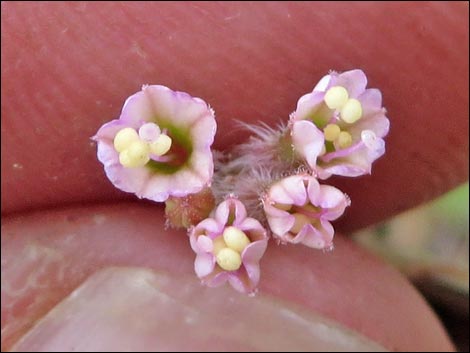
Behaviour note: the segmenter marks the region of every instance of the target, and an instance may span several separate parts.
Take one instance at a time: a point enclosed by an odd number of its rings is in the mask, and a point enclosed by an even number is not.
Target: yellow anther
[[[334,141],[339,135],[341,131],[339,126],[335,124],[328,124],[324,129],[324,136],[326,141]]]
[[[154,154],[158,156],[161,156],[167,153],[170,149],[172,144],[172,140],[168,135],[162,134],[157,138],[157,140],[150,144],[150,151]]]
[[[355,122],[361,118],[362,116],[362,106],[360,102],[356,99],[349,99],[346,103],[342,108],[340,113],[341,119],[347,123],[351,124]]]
[[[306,215],[298,213],[293,214],[293,215],[295,218],[295,222],[291,229],[290,228],[290,232],[295,233],[295,234],[301,231],[304,226],[305,225],[310,223],[310,220]]]
[[[124,128],[117,133],[114,139],[114,147],[116,151],[121,152],[128,148],[132,143],[140,139],[136,131],[132,128]]]
[[[288,211],[292,208],[292,205],[290,204],[277,203],[276,202],[275,207],[281,210]]]
[[[128,148],[121,152],[119,156],[120,163],[125,167],[131,168],[140,167],[144,166],[149,160],[149,149],[148,144],[142,141],[138,140],[131,144]]]
[[[132,162],[129,157],[128,152],[129,151],[125,150],[119,154],[119,161],[122,166],[129,168],[134,167],[134,166],[132,163]]]
[[[225,249],[227,246],[222,236],[219,236],[213,240],[213,252],[216,256],[224,247]]]
[[[340,109],[345,105],[348,100],[349,96],[347,91],[344,87],[340,86],[334,86],[327,91],[324,97],[324,100],[327,106],[331,109]]]
[[[240,253],[244,250],[246,246],[250,244],[250,241],[246,234],[238,228],[232,226],[226,228],[223,233],[223,238],[228,247]]]
[[[342,131],[339,135],[337,139],[337,143],[340,148],[346,148],[352,145],[352,138],[351,134],[345,131]]]
[[[230,248],[224,248],[220,250],[216,256],[216,261],[219,266],[224,270],[229,271],[234,271],[240,268],[242,261],[240,254],[236,251]]]

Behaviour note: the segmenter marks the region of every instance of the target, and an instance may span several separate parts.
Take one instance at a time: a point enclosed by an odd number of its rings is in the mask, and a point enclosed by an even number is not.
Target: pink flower
[[[334,220],[341,216],[349,204],[349,200],[346,195],[336,188],[326,185],[320,185],[314,177],[309,175],[294,175],[281,180],[271,186],[264,202],[264,209],[269,225],[274,237],[278,239],[283,243],[301,243],[312,248],[323,249],[331,249],[334,233],[334,229],[329,221]]]
[[[143,87],[141,91],[129,97],[124,105],[119,119],[104,124],[93,138],[98,144],[98,159],[103,163],[107,177],[118,188],[124,191],[134,193],[140,198],[145,198],[155,201],[165,201],[170,195],[179,197],[198,192],[210,183],[213,173],[213,161],[211,148],[216,130],[216,124],[213,110],[202,100],[191,96],[183,92],[175,92],[164,86],[152,85]]]
[[[370,173],[372,163],[385,153],[385,144],[383,138],[389,131],[389,121],[385,115],[385,110],[382,106],[382,99],[380,91],[376,89],[366,89],[367,79],[362,70],[352,70],[340,74],[333,72],[321,79],[312,92],[301,97],[298,102],[296,110],[291,116],[291,128],[293,144],[296,151],[317,174],[319,178],[326,179],[332,175],[357,176]]]
[[[196,252],[195,271],[203,283],[211,287],[217,287],[228,281],[232,287],[241,292],[246,293],[254,292],[259,281],[260,274],[259,267],[259,262],[266,249],[268,238],[265,230],[257,220],[248,217],[244,205],[237,199],[231,197],[219,204],[214,213],[214,218],[207,218],[191,229],[189,235],[192,249]]]

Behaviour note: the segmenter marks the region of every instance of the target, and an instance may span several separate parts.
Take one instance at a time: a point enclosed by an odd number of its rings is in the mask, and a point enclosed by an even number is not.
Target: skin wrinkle
[[[17,251],[31,242],[45,251],[38,251],[38,255],[44,256],[53,252],[60,254],[63,261],[48,269],[50,275],[42,279],[43,288],[29,288],[29,292],[22,296],[14,298],[2,296],[2,325],[15,321],[15,317],[28,318],[14,325],[8,336],[2,336],[2,351],[6,349],[44,315],[90,275],[100,269],[110,266],[139,266],[178,275],[186,275],[198,286],[198,279],[192,276],[194,256],[183,231],[169,230],[157,234],[156,230],[165,228],[162,212],[150,207],[123,203],[115,206],[98,206],[87,208],[71,208],[66,210],[38,212],[22,217],[6,217],[2,227],[2,245],[8,265],[2,266],[2,281],[17,280],[19,270],[26,278],[34,271],[26,257],[16,257]],[[450,345],[442,328],[419,294],[396,271],[355,246],[344,237],[336,236],[336,251],[326,253],[299,246],[278,246],[272,242],[261,262],[261,273],[260,292],[302,305],[306,308],[337,321],[390,348],[409,350],[430,349],[451,349]],[[28,308],[22,307],[22,301],[29,298],[40,298],[37,302]],[[16,302],[17,311],[12,312],[9,306],[10,301]],[[97,214],[106,216],[99,222],[94,221]],[[66,280],[60,281],[59,269]]]
[[[293,111],[298,98],[312,89],[315,82],[330,69],[341,71],[357,67],[365,70],[369,78],[369,87],[381,88],[392,125],[390,134],[386,139],[388,153],[374,165],[373,174],[356,180],[343,178],[329,179],[352,197],[353,204],[335,227],[348,231],[379,220],[430,199],[468,179],[468,3],[384,3],[374,6],[364,3],[317,3],[313,5],[305,3],[214,3],[197,5],[203,12],[195,13],[193,8],[171,3],[154,4],[114,3],[16,3],[2,2],[1,69],[2,124],[1,129],[2,215],[49,207],[61,208],[75,203],[86,204],[137,199],[131,195],[115,190],[105,177],[89,139],[103,122],[117,118],[125,98],[139,90],[143,83],[158,83],[203,98],[216,110],[219,126],[216,148],[227,147],[246,138],[247,133],[235,128],[234,118],[252,122],[260,120],[272,125]],[[381,315],[364,317],[349,314],[350,325],[364,329],[364,319],[385,333],[388,323],[378,321]],[[341,306],[322,305],[329,316],[340,315]],[[417,153],[424,160],[434,162],[434,168],[414,161],[412,155]],[[311,305],[311,294],[304,291],[295,297]],[[349,304],[361,306],[364,302],[348,293]],[[136,41],[147,55],[142,56],[132,49]],[[273,280],[272,291],[276,293],[285,291]],[[149,202],[137,201],[152,210],[160,208]],[[439,185],[429,182],[437,175],[444,181]],[[307,259],[295,252],[290,259]],[[241,14],[230,21],[224,20],[235,13]],[[75,243],[76,250],[87,245]],[[288,282],[291,287],[298,288],[298,283]],[[408,338],[404,333],[396,341]],[[67,218],[77,217],[71,212]]]
[[[212,16],[200,14],[187,24],[187,9],[173,4],[159,5],[159,11],[146,11],[133,4],[118,4],[110,17],[110,5],[98,6],[90,2],[83,11],[66,4],[17,6],[7,3],[4,19],[6,31],[2,33],[2,46],[18,47],[22,57],[35,57],[36,61],[25,60],[15,69],[16,50],[1,51],[5,63],[2,67],[2,97],[11,103],[3,106],[2,146],[19,146],[11,153],[2,155],[2,169],[9,171],[2,180],[2,213],[83,202],[106,201],[133,198],[113,189],[101,170],[88,139],[102,122],[118,116],[123,100],[144,82],[168,84],[173,88],[190,92],[213,105],[218,116],[219,132],[215,146],[220,147],[222,140],[229,145],[246,137],[246,132],[232,129],[231,118],[259,118],[271,123],[289,114],[295,106],[296,99],[310,90],[319,77],[331,68],[340,70],[362,65],[368,74],[371,87],[381,87],[392,124],[391,134],[386,138],[388,154],[376,164],[368,188],[380,193],[389,185],[390,174],[403,181],[399,192],[383,197],[383,212],[373,211],[364,219],[356,205],[364,203],[365,196],[352,197],[355,202],[346,216],[347,230],[355,229],[434,197],[468,178],[468,162],[464,158],[468,150],[468,125],[463,123],[468,105],[464,97],[468,94],[464,73],[469,69],[461,50],[468,56],[468,45],[461,47],[468,36],[459,24],[468,23],[461,5],[454,3],[445,7],[446,16],[441,18],[442,5],[429,4],[423,9],[408,4],[373,6],[357,3],[346,9],[337,5],[316,5],[315,10],[307,4],[267,4],[259,18],[259,5],[252,3],[238,9],[236,4],[197,5]],[[440,164],[428,172],[417,170],[408,157],[414,151],[420,151],[427,161],[439,160]],[[351,9],[358,11],[383,33],[370,47],[370,29],[352,20]],[[365,179],[355,181],[340,179],[336,185],[352,196]],[[344,31],[330,23],[333,17],[349,25],[356,40],[344,43]],[[457,162],[445,157],[442,146],[448,138],[457,141],[453,150]],[[409,124],[413,119],[427,117],[426,125],[437,125],[439,129],[418,129],[424,124]],[[130,50],[136,41],[146,52],[145,58]],[[443,115],[456,122],[441,127]],[[420,140],[419,130],[423,130],[423,143],[413,145],[410,141]],[[32,134],[23,127],[27,122],[39,135]],[[439,176],[436,187],[427,173]],[[284,83],[273,85],[271,72],[277,72],[276,81]],[[15,162],[24,165],[22,170],[11,170]],[[241,14],[229,22],[223,19],[234,13]],[[444,65],[433,57],[444,57],[449,63]],[[157,31],[152,19],[161,16]],[[405,94],[407,86],[420,95]],[[456,89],[442,91],[441,83]],[[434,19],[439,26],[437,31],[430,24]],[[383,61],[392,62],[395,66],[383,65]],[[126,22],[135,22],[135,26],[125,26]],[[424,172],[425,179],[414,177]],[[35,82],[47,83],[37,88]],[[423,92],[440,92],[437,96]],[[385,13],[390,20],[382,22]],[[41,156],[54,156],[46,161]],[[34,76],[33,84],[25,85]],[[463,75],[453,75],[456,69]],[[406,9],[408,16],[400,16]],[[389,30],[392,22],[396,30]]]

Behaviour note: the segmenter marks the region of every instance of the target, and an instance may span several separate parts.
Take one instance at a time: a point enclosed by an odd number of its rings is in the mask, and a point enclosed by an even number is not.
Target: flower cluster
[[[281,244],[302,244],[311,248],[327,250],[333,249],[334,229],[331,222],[341,216],[350,202],[349,197],[337,188],[319,183],[333,175],[354,177],[369,173],[373,162],[385,153],[384,136],[388,133],[389,121],[385,115],[380,90],[367,88],[367,78],[360,69],[341,73],[332,72],[321,79],[312,92],[301,97],[287,123],[274,128],[263,126],[247,126],[253,134],[249,140],[233,149],[229,155],[219,151],[213,155],[211,148],[216,130],[214,111],[201,99],[157,85],[144,86],[141,91],[127,98],[119,118],[103,125],[93,138],[98,143],[98,158],[103,164],[107,177],[117,188],[157,202],[165,202],[168,225],[188,229],[190,245],[196,254],[195,272],[204,284],[213,287],[227,283],[242,293],[254,293],[259,283],[260,271],[259,263],[266,250],[270,236]]]

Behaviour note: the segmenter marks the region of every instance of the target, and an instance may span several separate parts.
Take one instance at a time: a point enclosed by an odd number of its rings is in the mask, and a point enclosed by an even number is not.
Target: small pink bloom
[[[196,252],[195,271],[203,283],[211,287],[217,287],[228,281],[233,288],[244,293],[251,293],[255,291],[260,278],[259,262],[266,249],[268,238],[265,230],[257,220],[247,217],[246,210],[243,204],[231,196],[217,207],[212,218],[207,218],[191,229],[189,235],[192,249]]]
[[[333,72],[321,79],[312,92],[301,97],[298,102],[296,110],[291,116],[291,128],[293,144],[296,151],[317,174],[319,178],[326,179],[332,175],[357,176],[370,173],[372,163],[385,153],[385,144],[383,138],[389,131],[389,121],[385,115],[385,110],[382,106],[382,99],[380,91],[376,89],[366,89],[367,79],[362,70],[352,70],[340,74]]]
[[[349,200],[346,195],[336,188],[326,185],[320,185],[314,177],[309,175],[295,175],[283,179],[271,186],[264,202],[264,209],[269,225],[274,237],[278,239],[283,243],[301,243],[312,248],[323,249],[331,249],[334,233],[334,229],[329,221],[334,220],[341,216],[349,204]]]
[[[141,91],[131,96],[126,100],[119,118],[103,125],[94,137],[98,144],[98,158],[103,164],[107,177],[118,188],[127,192],[135,193],[138,197],[160,202],[171,196],[181,197],[198,192],[210,183],[213,173],[213,161],[211,148],[216,130],[216,124],[213,111],[202,99],[192,97],[186,93],[173,91],[166,87],[158,85],[143,86]]]

